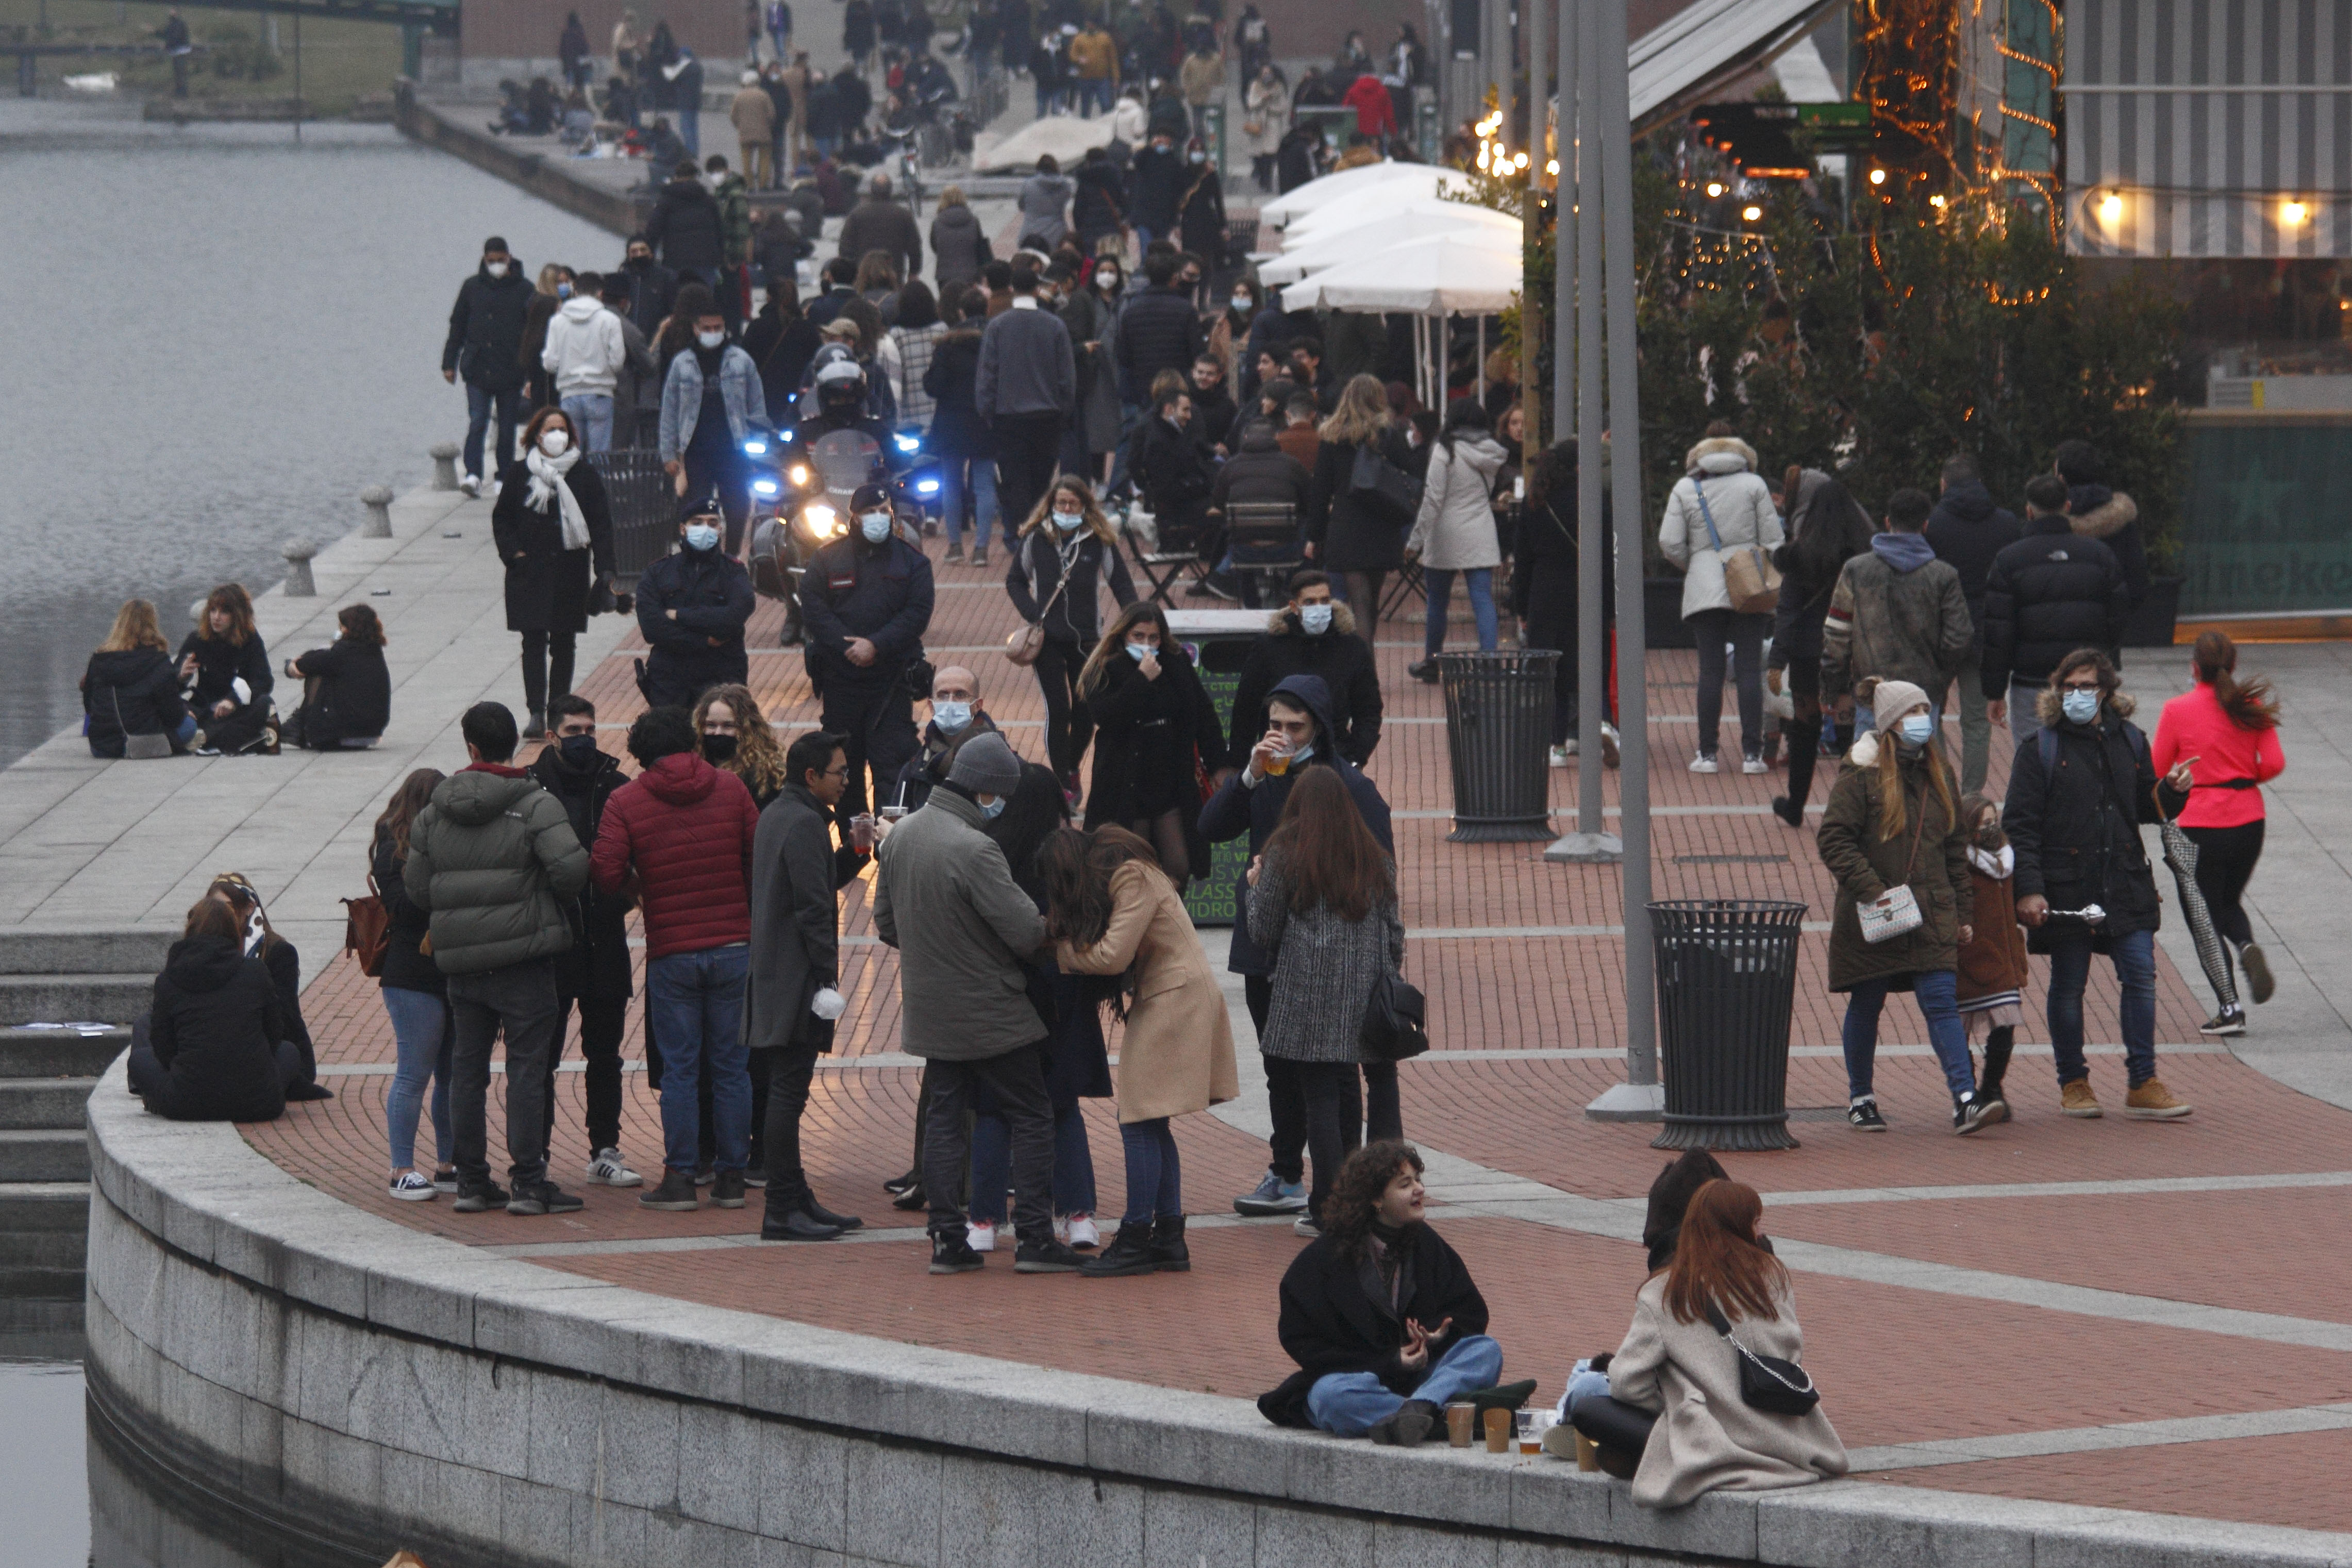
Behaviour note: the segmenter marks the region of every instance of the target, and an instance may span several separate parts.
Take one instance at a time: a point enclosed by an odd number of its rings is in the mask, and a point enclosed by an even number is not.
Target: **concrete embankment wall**
[[[636,230],[651,206],[622,190],[599,185],[576,176],[537,151],[518,149],[457,117],[481,112],[470,108],[440,110],[418,98],[412,82],[403,81],[394,89],[393,121],[401,132],[412,139],[448,153],[623,237]]]
[[[2342,1538],[1853,1482],[1762,1494],[1718,1494],[1670,1514],[1636,1508],[1624,1487],[1548,1458],[1377,1447],[1270,1428],[1249,1403],[941,1352],[665,1299],[482,1252],[352,1210],[269,1163],[228,1127],[150,1119],[126,1094],[118,1064],[90,1100],[92,1202],[87,1321],[91,1398],[116,1436],[249,1512],[360,1552],[414,1546],[438,1568],[761,1564],[1120,1565],[1475,1564],[1482,1568],[1595,1568],[1640,1563],[2162,1568],[2340,1563]],[[778,1306],[794,1289],[791,1252],[777,1250]],[[1038,1290],[1096,1288],[1045,1279]]]

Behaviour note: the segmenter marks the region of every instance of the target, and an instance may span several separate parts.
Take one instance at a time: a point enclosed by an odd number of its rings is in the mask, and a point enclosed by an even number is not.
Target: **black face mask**
[[[562,762],[576,769],[584,769],[593,763],[599,752],[595,736],[592,733],[560,736],[558,746]]]
[[[701,737],[701,750],[705,760],[716,766],[724,766],[736,756],[738,749],[738,737],[730,734],[709,733]]]

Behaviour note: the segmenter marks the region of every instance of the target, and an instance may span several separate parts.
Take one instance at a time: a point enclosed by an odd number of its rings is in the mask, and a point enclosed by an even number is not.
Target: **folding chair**
[[[1427,592],[1421,565],[1410,560],[1402,562],[1391,581],[1383,588],[1382,600],[1374,622],[1392,617],[1411,598],[1417,597],[1426,601]]]
[[[1234,503],[1226,510],[1227,542],[1236,568],[1258,584],[1260,603],[1279,604],[1287,597],[1287,578],[1304,564],[1301,538],[1294,507],[1286,503]]]
[[[1200,523],[1158,520],[1156,545],[1147,548],[1136,529],[1130,526],[1122,531],[1134,565],[1150,586],[1150,598],[1166,607],[1178,608],[1172,594],[1187,576],[1196,579],[1207,576],[1212,563],[1202,561],[1197,549],[1202,530]]]

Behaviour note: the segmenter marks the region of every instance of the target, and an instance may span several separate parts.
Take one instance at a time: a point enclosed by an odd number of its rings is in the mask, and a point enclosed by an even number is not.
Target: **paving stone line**
[[[1980,1438],[1890,1445],[1849,1450],[1853,1473],[1965,1465],[2003,1459],[2347,1429],[2352,1427],[2352,1402],[2000,1435]]]

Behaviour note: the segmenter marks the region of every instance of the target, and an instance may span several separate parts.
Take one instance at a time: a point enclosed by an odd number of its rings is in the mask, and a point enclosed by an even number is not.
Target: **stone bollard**
[[[367,513],[360,536],[367,538],[392,538],[393,532],[388,508],[394,498],[394,491],[388,487],[378,485],[363,490],[359,498]]]
[[[209,595],[192,601],[189,610],[191,621],[194,626],[200,631],[205,628],[206,606],[209,602]]]
[[[289,572],[283,585],[283,595],[288,597],[309,597],[317,595],[310,563],[319,547],[309,539],[290,539],[281,547],[281,554],[289,563]]]
[[[461,445],[452,442],[437,443],[429,449],[435,464],[435,477],[432,489],[442,491],[453,491],[458,489],[457,459],[461,452]]]

